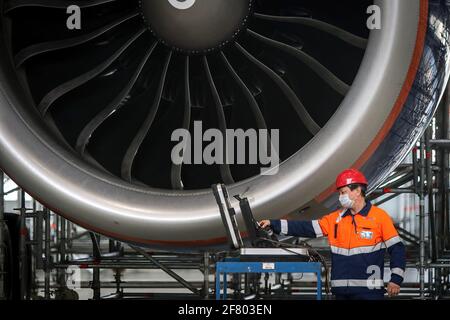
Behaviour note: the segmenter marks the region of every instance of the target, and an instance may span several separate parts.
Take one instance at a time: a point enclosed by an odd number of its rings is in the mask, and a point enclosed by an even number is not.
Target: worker
[[[390,256],[390,266],[391,276],[387,288],[387,292],[390,297],[398,295],[403,280],[405,268],[405,248],[389,215],[382,209],[371,204],[365,197],[368,184],[366,178],[360,171],[353,169],[347,169],[337,176],[336,183],[336,188],[339,193],[339,201],[342,208],[327,215],[319,220],[309,221],[266,220],[258,222],[262,228],[271,227],[276,234],[309,238],[327,236],[331,250],[332,269],[331,274],[331,282],[332,292],[338,300],[374,300],[383,299],[386,291],[384,283],[384,260],[386,248]]]

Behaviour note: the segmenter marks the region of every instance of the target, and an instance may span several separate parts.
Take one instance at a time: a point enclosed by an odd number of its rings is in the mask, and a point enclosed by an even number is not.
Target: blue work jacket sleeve
[[[307,221],[300,221],[278,220],[270,220],[272,228],[276,234],[309,238],[323,237],[323,233],[318,221],[319,220]]]

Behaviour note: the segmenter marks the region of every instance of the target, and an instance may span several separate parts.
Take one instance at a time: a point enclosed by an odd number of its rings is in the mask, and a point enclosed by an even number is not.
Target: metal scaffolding
[[[418,297],[422,299],[431,298],[438,299],[449,295],[449,269],[450,265],[449,244],[449,166],[449,152],[450,148],[449,121],[450,92],[448,88],[432,123],[426,129],[424,133],[411,152],[412,164],[401,164],[380,188],[374,191],[369,198],[379,205],[406,193],[416,194],[419,201],[418,212],[419,233],[414,234],[398,226],[399,233],[408,246],[408,251],[410,259],[414,260],[419,273]]]
[[[92,281],[81,281],[78,288],[91,288],[92,299],[147,298],[171,298],[178,297],[202,299],[213,299],[214,275],[215,264],[227,253],[180,253],[149,251],[122,243],[78,228],[72,223],[43,207],[34,200],[27,201],[25,192],[18,188],[4,190],[5,175],[0,170],[0,229],[0,299],[15,297],[19,299],[78,299],[78,293],[67,285],[70,268],[92,269]],[[417,283],[405,284],[401,296],[425,299],[441,299],[449,296],[450,245],[449,212],[449,156],[450,144],[449,123],[450,89],[445,95],[432,123],[426,130],[411,152],[411,162],[400,165],[379,188],[373,191],[368,197],[375,205],[381,205],[403,194],[416,195],[419,203],[417,212],[418,232],[398,226],[399,233],[407,245],[408,259],[408,268],[417,269],[419,277]],[[284,281],[278,275],[274,285],[269,285],[266,277],[261,286],[261,276],[247,275],[235,275],[227,285],[234,293],[233,298],[244,298],[259,290],[271,296],[284,298],[289,295],[300,292],[313,296],[314,288],[307,283],[295,280],[289,275]],[[151,270],[163,270],[173,281],[123,281],[123,271],[132,269]],[[18,206],[13,213],[5,212],[4,196],[14,192],[18,194]],[[187,281],[176,272],[180,270],[199,270],[203,275],[203,281]],[[9,258],[7,244],[17,242],[16,261],[17,270],[11,270],[6,267]],[[100,270],[113,270],[114,281],[102,279]],[[128,289],[161,289],[155,293],[132,292]],[[168,293],[162,289],[187,289],[182,293]],[[115,289],[115,293],[104,296],[101,291],[106,288]]]

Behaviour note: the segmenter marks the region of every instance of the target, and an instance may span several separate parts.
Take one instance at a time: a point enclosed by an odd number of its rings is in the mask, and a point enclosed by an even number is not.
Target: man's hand
[[[271,224],[270,225],[270,220],[263,220],[259,222],[260,227],[264,229],[265,228],[270,226]]]
[[[398,295],[400,291],[400,286],[390,281],[387,287],[387,292],[389,296],[389,297],[393,297]]]

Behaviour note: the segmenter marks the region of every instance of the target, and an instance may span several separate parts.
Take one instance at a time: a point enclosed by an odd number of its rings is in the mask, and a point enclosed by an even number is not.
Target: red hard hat
[[[367,179],[365,177],[361,172],[355,169],[346,169],[337,176],[336,181],[336,187],[337,189],[353,184],[359,184],[368,185]]]

